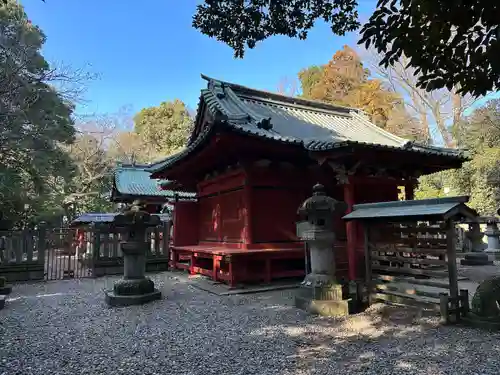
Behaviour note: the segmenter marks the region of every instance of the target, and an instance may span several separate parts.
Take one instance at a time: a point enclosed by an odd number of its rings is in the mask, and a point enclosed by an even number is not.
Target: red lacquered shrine
[[[197,191],[198,202],[176,202],[174,212],[174,242],[171,251],[171,264],[174,268],[187,269],[194,274],[202,274],[230,284],[269,281],[279,278],[304,275],[304,245],[296,237],[297,208],[311,193],[312,186],[319,182],[325,186],[329,195],[347,203],[347,213],[354,204],[397,200],[402,189],[406,199],[412,199],[416,180],[421,175],[461,166],[466,157],[456,150],[425,146],[397,137],[373,125],[361,111],[252,89],[204,77],[208,82],[208,87],[202,90],[194,129],[187,146],[183,151],[148,168],[152,178],[166,179],[176,182],[164,185],[169,190]],[[363,236],[355,222],[344,223],[340,218],[346,213],[341,211],[335,221],[338,240],[335,246],[338,277],[353,280],[363,276]]]

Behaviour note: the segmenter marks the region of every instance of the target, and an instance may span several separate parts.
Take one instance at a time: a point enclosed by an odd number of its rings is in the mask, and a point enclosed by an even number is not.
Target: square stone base
[[[4,308],[5,306],[5,304],[6,296],[2,295],[0,295],[0,310]]]
[[[112,307],[120,307],[134,305],[139,305],[147,303],[152,301],[161,299],[161,292],[156,289],[151,293],[139,295],[117,295],[111,290],[105,290],[105,300],[108,305]]]
[[[305,298],[306,297],[296,296],[295,299],[295,306],[301,309],[313,314],[317,314],[322,316],[335,317],[344,317],[349,315],[349,304],[350,300],[340,300],[336,301],[330,300],[317,300]]]
[[[488,255],[489,260],[493,261],[496,260],[500,260],[500,249],[496,250],[487,250],[483,251]]]
[[[2,287],[0,287],[0,295],[7,295],[11,293],[12,291],[12,286],[7,284]]]

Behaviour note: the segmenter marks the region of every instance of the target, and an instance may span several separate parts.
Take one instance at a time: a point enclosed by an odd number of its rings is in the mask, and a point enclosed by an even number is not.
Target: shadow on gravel
[[[295,366],[294,374],[427,374],[431,375],[448,374],[498,374],[500,370],[500,334],[480,331],[465,327],[440,326],[435,315],[423,314],[416,309],[390,306],[379,304],[373,306],[366,312],[351,316],[346,319],[337,319],[318,317],[307,317],[305,324],[293,324],[268,327],[251,332],[262,340],[268,340],[274,336],[273,341],[281,336],[280,340],[291,340],[295,343],[296,351],[289,359]],[[281,314],[286,309],[294,309],[290,306],[266,307]]]
[[[164,295],[163,299],[149,304],[118,309],[109,309],[104,302],[102,289],[119,278],[16,285],[5,308],[0,311],[0,374],[53,375],[79,374],[176,375],[268,375],[421,374],[435,375],[448,374],[500,374],[500,335],[463,328],[438,326],[436,318],[423,316],[410,309],[397,309],[382,305],[374,306],[367,312],[339,320],[315,317],[293,307],[293,291],[272,292],[255,295],[216,296],[191,287],[184,278],[165,273],[154,276],[155,282]]]

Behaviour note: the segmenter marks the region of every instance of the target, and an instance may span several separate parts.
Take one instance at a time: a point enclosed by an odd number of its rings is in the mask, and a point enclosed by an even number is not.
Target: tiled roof
[[[186,198],[190,198],[195,196],[194,193],[178,191],[174,192],[169,190],[165,190],[161,189],[161,184],[169,182],[165,180],[150,179],[151,173],[147,169],[151,165],[142,165],[136,164],[132,165],[128,164],[118,164],[115,170],[114,177],[114,185],[119,194],[126,195],[139,196],[160,197],[173,198],[177,193],[179,197]]]
[[[345,220],[369,220],[395,218],[400,218],[431,217],[435,218],[439,217],[446,218],[451,214],[461,214],[470,217],[477,216],[474,210],[469,208],[464,204],[468,201],[468,197],[458,197],[440,198],[419,200],[407,201],[400,201],[360,204],[353,206],[353,211],[342,218]]]
[[[360,145],[368,147],[403,150],[407,152],[441,155],[465,160],[466,156],[459,150],[419,145],[394,135],[372,124],[361,110],[331,105],[325,103],[280,95],[274,93],[251,89],[246,87],[213,79],[203,76],[209,82],[207,89],[202,89],[197,118],[201,116],[202,102],[206,105],[211,114],[223,124],[235,131],[266,138],[285,143],[300,145],[310,151],[326,151],[353,145]],[[203,132],[189,142],[187,149],[174,156],[151,166],[148,170],[152,172],[159,171],[175,162],[201,145],[212,129],[207,127]]]

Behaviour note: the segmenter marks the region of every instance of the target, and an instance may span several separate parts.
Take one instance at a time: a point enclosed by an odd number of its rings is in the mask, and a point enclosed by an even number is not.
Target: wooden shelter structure
[[[328,195],[347,204],[347,212],[351,212],[354,204],[397,200],[402,186],[407,200],[411,200],[417,178],[422,175],[460,166],[467,157],[457,150],[422,145],[400,138],[381,129],[370,122],[365,114],[358,110],[261,91],[203,76],[208,82],[207,88],[202,90],[194,127],[186,148],[179,153],[146,168],[153,178],[170,180],[164,187],[170,190],[197,191],[198,202],[179,202],[175,204],[172,266],[207,275],[215,279],[233,284],[304,275],[304,246],[296,235],[297,208],[311,193],[312,186],[319,182],[325,186]],[[355,280],[364,274],[363,232],[356,221],[343,222],[341,213],[333,220],[338,239],[335,248],[338,276]]]
[[[468,306],[467,292],[459,292],[456,253],[456,223],[477,218],[477,212],[465,205],[469,197],[450,197],[448,198],[373,203],[354,205],[351,213],[347,214],[343,219],[349,222],[361,223],[363,234],[365,266],[364,279],[368,290],[369,302],[384,301],[406,304],[423,305],[438,310],[447,321],[457,321],[466,314]]]

